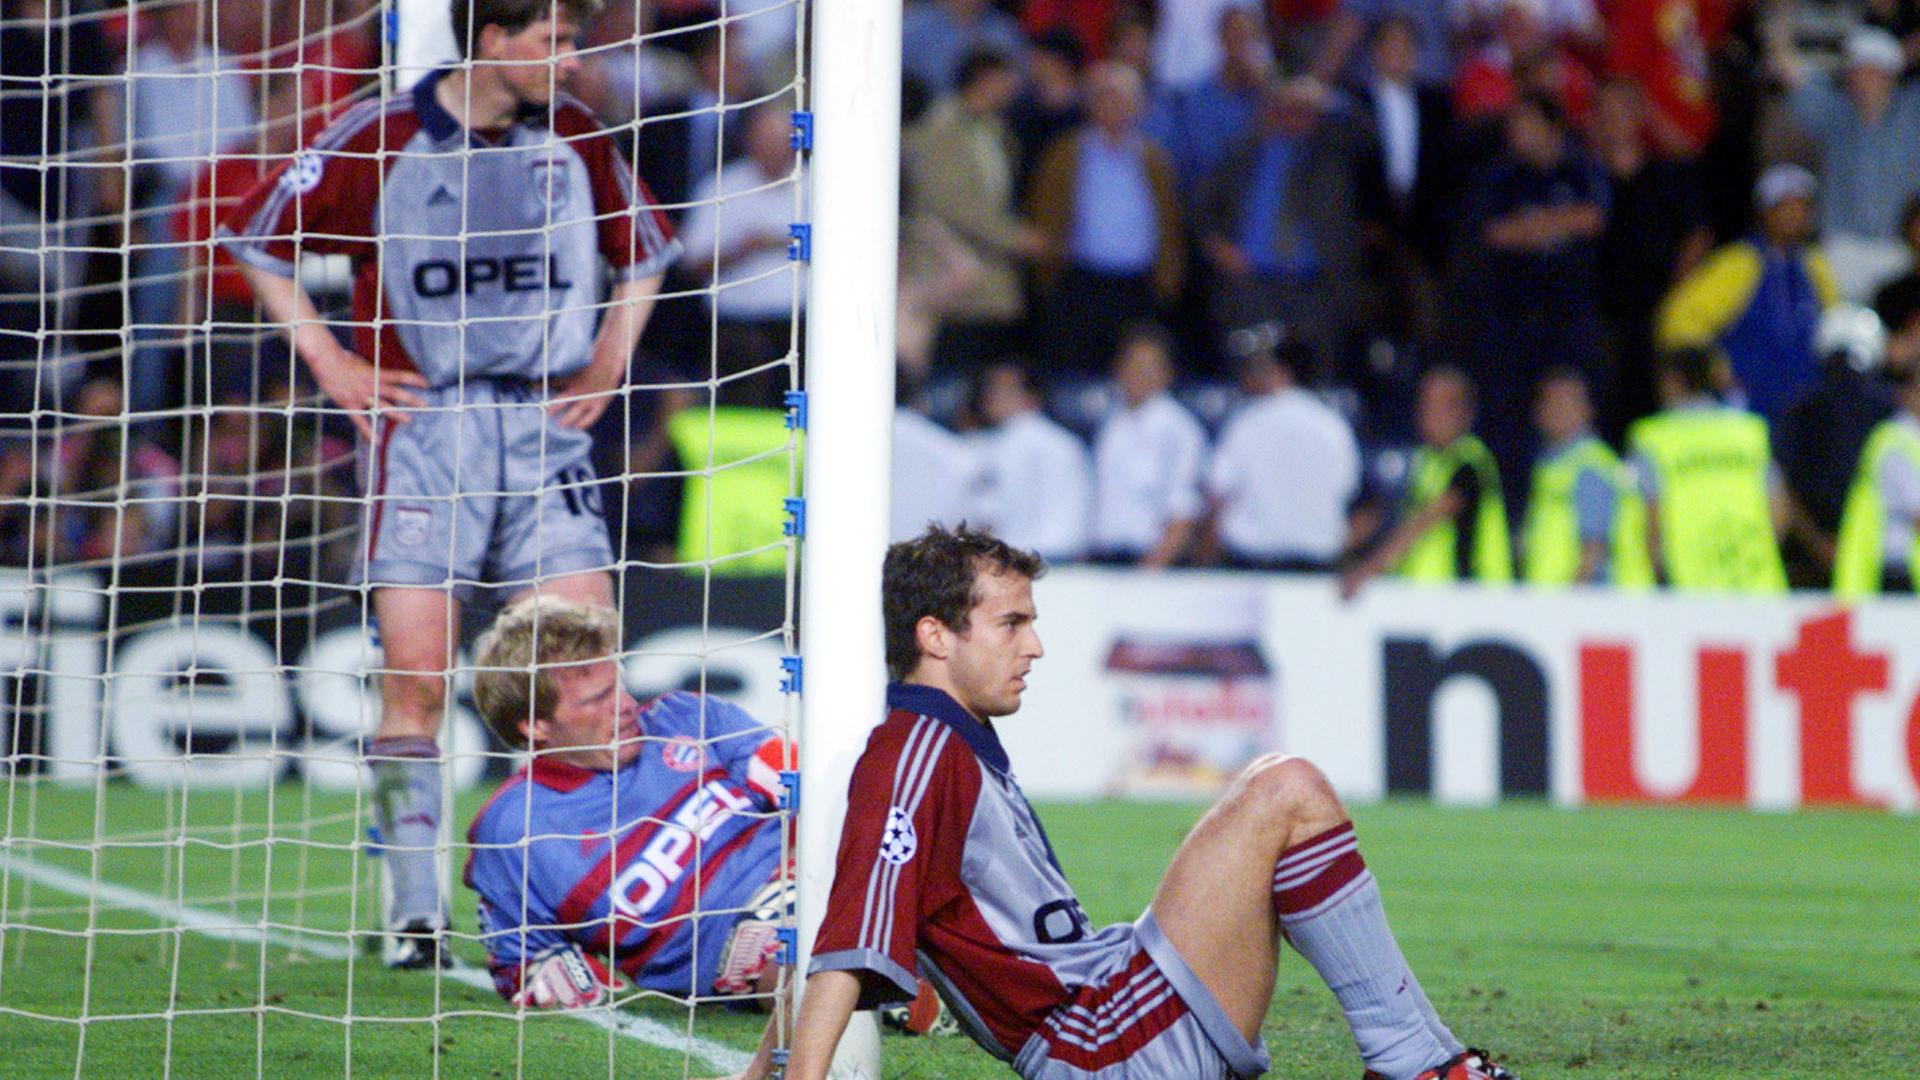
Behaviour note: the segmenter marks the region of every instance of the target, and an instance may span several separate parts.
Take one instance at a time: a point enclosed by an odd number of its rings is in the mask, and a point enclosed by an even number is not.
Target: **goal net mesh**
[[[382,718],[382,639],[363,565],[375,520],[392,530],[405,492],[383,487],[356,418],[321,387],[227,253],[220,230],[250,189],[307,160],[330,168],[328,129],[361,103],[405,106],[423,69],[399,65],[401,35],[447,19],[350,0],[5,0],[0,15],[0,669],[0,1039],[8,1075],[591,1075],[684,1076],[741,1068],[764,1022],[752,1004],[636,986],[597,1008],[565,1013],[517,1008],[496,993],[471,893],[461,881],[468,821],[530,757],[491,736],[474,710],[472,642],[502,606],[541,577],[450,569],[438,584],[461,600],[438,740],[443,786],[439,856],[451,967],[398,972],[383,963],[385,861],[365,751]],[[526,400],[539,409],[576,391],[607,406],[590,427],[594,471],[551,476],[532,492],[461,483],[452,512],[554,497],[607,523],[612,591],[621,624],[620,681],[637,700],[686,689],[737,703],[767,731],[787,736],[799,710],[781,661],[796,652],[794,603],[804,399],[798,395],[804,243],[786,225],[805,220],[801,152],[805,0],[613,1],[582,20],[575,53],[538,71],[595,114],[680,240],[639,346],[610,390],[588,390],[550,373],[561,323],[584,307],[594,327],[614,308],[614,268],[576,304],[554,286],[569,227],[554,196],[530,240],[531,262],[496,259],[472,208],[528,197],[526,191],[461,185],[449,194],[467,209],[448,282],[399,280],[397,246],[434,231],[402,217],[384,184],[359,192],[377,226],[347,253],[338,236],[292,229],[292,271],[337,345],[409,340],[406,312],[354,300],[354,289],[444,288],[459,295],[449,382],[464,387],[467,352],[522,327],[486,313],[485,288],[545,290]],[[633,832],[682,828],[625,808],[569,842],[615,851]],[[694,888],[692,905],[657,918],[697,939],[717,910]],[[558,98],[514,113],[521,125],[567,142]],[[643,755],[711,752],[704,714],[688,748],[643,735]],[[485,131],[447,152],[467,166],[498,147]],[[455,393],[434,410],[507,410]],[[686,864],[697,885],[705,839],[693,830]],[[372,152],[384,169],[419,149],[382,145]],[[395,426],[386,403],[360,412],[376,431]],[[747,809],[773,821],[789,851],[787,811]],[[495,420],[476,413],[451,428],[472,433]],[[523,546],[552,534],[543,517]]]

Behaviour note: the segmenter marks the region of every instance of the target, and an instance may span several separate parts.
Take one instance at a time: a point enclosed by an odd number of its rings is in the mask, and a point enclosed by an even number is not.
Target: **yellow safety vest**
[[[717,408],[693,407],[678,412],[667,420],[668,434],[686,476],[683,492],[677,557],[680,562],[711,565],[715,575],[781,574],[786,566],[783,525],[787,519],[784,501],[792,490],[790,445],[797,455],[800,439],[785,425],[786,414],[780,410],[730,406]]]
[[[1471,579],[1491,583],[1507,583],[1513,580],[1511,544],[1497,465],[1484,443],[1468,434],[1439,452],[1423,446],[1414,455],[1405,513],[1411,518],[1446,493],[1459,469],[1470,468],[1477,474],[1480,486],[1479,505],[1470,511],[1475,514],[1474,545],[1468,559]],[[1457,580],[1458,529],[1454,520],[1442,520],[1424,534],[1407,552],[1396,571],[1409,580],[1437,582]]]
[[[1629,443],[1634,453],[1647,459],[1655,471],[1659,493],[1659,537],[1668,583],[1678,590],[1776,594],[1786,591],[1787,582],[1770,511],[1769,491],[1770,453],[1766,421],[1757,416],[1732,408],[1672,409],[1637,421],[1630,430]]]
[[[1578,580],[1582,551],[1574,492],[1580,475],[1590,470],[1598,473],[1614,488],[1614,515],[1609,537],[1608,582],[1617,587],[1644,588],[1652,585],[1654,577],[1646,540],[1646,507],[1618,457],[1598,438],[1588,436],[1535,465],[1523,533],[1526,582],[1538,586],[1567,586]]]
[[[1903,453],[1920,468],[1920,431],[1911,423],[1895,419],[1878,424],[1866,442],[1844,508],[1837,544],[1833,589],[1839,598],[1853,600],[1881,593],[1886,525],[1886,510],[1877,479],[1888,454]],[[1916,531],[1908,563],[1909,572],[1920,576],[1920,533]],[[1916,587],[1920,589],[1920,577],[1916,576]]]

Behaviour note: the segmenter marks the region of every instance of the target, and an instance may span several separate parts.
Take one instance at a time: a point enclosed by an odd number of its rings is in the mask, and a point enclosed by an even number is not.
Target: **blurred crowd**
[[[1704,0],[911,0],[905,4],[896,523],[969,517],[1060,560],[1341,571],[1354,589],[1376,573],[1762,588],[1833,581],[1853,493],[1869,480],[1888,583],[1910,560],[1909,443],[1892,435],[1920,350],[1920,4],[1907,0],[1801,4]],[[285,349],[255,326],[251,299],[208,242],[220,211],[370,83],[379,55],[374,9],[359,1],[226,0],[87,9],[83,0],[4,0],[5,164],[0,166],[0,375],[14,427],[37,405],[36,423],[0,447],[0,484],[64,496],[115,490],[113,522],[4,531],[8,560],[39,547],[62,563],[239,525],[138,508],[214,489],[224,401],[276,464],[253,463],[276,491],[237,493],[236,504],[285,516],[296,490],[315,507],[352,503],[350,456]],[[688,245],[635,361],[635,390],[598,432],[608,505],[631,556],[655,560],[756,547],[783,510],[748,492],[784,490],[785,462],[755,478],[753,462],[788,437],[781,416],[798,294],[788,260],[798,9],[779,0],[711,1],[613,2],[587,29],[575,92],[614,126]],[[1683,567],[1709,547],[1725,567],[1701,580]],[[673,476],[733,461],[738,475]],[[206,516],[219,498],[175,500]],[[677,384],[719,377],[717,395]]]

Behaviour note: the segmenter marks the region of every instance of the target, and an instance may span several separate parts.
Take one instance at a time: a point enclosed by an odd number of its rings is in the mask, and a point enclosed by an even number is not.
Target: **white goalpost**
[[[284,165],[291,200],[345,160],[410,161],[419,146],[357,148],[325,133],[355,106],[392,116],[424,75],[459,61],[448,0],[0,0],[0,107],[7,115],[0,198],[0,1040],[6,1075],[512,1075],[707,1076],[745,1067],[764,1018],[718,1006],[719,994],[633,987],[576,1012],[516,1008],[499,996],[462,868],[491,845],[465,835],[490,793],[538,758],[490,735],[474,701],[474,640],[508,594],[544,579],[535,571],[496,583],[448,577],[466,598],[434,748],[447,967],[390,971],[390,858],[405,845],[376,827],[368,753],[392,678],[363,565],[378,529],[424,529],[415,503],[385,486],[381,441],[361,439],[224,257],[217,230],[251,185]],[[797,900],[778,919],[786,967],[774,992],[742,995],[767,1008],[798,993],[831,880],[850,769],[884,706],[879,574],[887,537],[897,243],[901,3],[715,0],[712,17],[688,19],[645,0],[611,0],[580,43],[581,86],[635,177],[685,169],[661,204],[686,251],[667,276],[645,347],[594,432],[598,479],[562,472],[534,492],[610,522],[614,602],[622,624],[619,683],[638,698],[691,689],[734,704],[800,749],[785,803],[740,813],[776,824]],[[434,320],[393,308],[387,267],[424,229],[389,220],[363,242],[295,219],[288,266],[338,343],[378,354]],[[495,233],[461,219],[451,275],[413,288],[457,294],[459,348],[513,324],[469,299],[486,282],[521,282],[531,265],[475,262]],[[700,819],[627,815],[618,785],[607,820],[577,839],[616,851],[637,836],[684,835],[693,897],[708,871]],[[754,159],[749,125],[770,110],[793,114],[793,163],[732,187],[728,167]],[[832,1074],[845,1080],[880,1077],[879,1027],[867,1013],[851,1024]],[[691,736],[643,738],[643,753],[706,763],[720,741],[703,710]],[[695,954],[736,907],[697,901],[658,918],[688,928]],[[512,406],[469,402],[466,374],[417,417],[509,417]],[[551,212],[534,234],[547,296],[560,289],[563,223]],[[792,226],[785,255],[734,258],[729,238]],[[743,317],[726,300],[756,288],[788,300]],[[573,308],[545,302],[542,356]],[[530,809],[520,847],[573,838],[540,833]],[[570,925],[625,927],[612,907]],[[455,196],[480,203],[520,193],[465,188]],[[606,287],[589,304],[600,318],[616,304]],[[460,176],[494,148],[472,143]],[[452,498],[507,498],[502,484]],[[384,180],[361,196],[383,206]],[[764,382],[774,403],[746,402]]]

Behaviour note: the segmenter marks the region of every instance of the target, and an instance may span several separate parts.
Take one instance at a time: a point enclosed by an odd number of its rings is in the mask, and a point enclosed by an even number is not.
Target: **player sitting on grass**
[[[1270,1005],[1280,941],[1286,940],[1312,964],[1339,1000],[1369,1076],[1395,1080],[1486,1080],[1510,1075],[1458,1041],[1434,1012],[1387,925],[1378,888],[1362,859],[1348,815],[1320,771],[1303,759],[1273,754],[1251,764],[1181,844],[1146,913],[1133,923],[1092,929],[1015,778],[992,721],[1017,711],[1029,669],[1042,655],[1032,591],[1043,562],[984,532],[935,528],[890,548],[882,571],[889,685],[888,711],[854,768],[834,879],[794,1032],[788,1080],[821,1079],[851,1011],[914,995],[916,968],[933,982],[972,1039],[1031,1080],[1192,1080],[1258,1076],[1270,1066],[1259,1032]]]
[[[474,64],[435,70],[405,93],[369,99],[349,110],[239,202],[221,228],[270,320],[285,326],[316,383],[363,435],[371,508],[361,566],[384,647],[380,727],[367,748],[392,895],[388,913],[394,967],[435,967],[446,916],[438,870],[442,764],[438,739],[463,590],[481,582],[610,605],[613,556],[596,486],[588,431],[619,390],[665,271],[681,247],[613,139],[582,104],[559,91],[580,65],[574,42],[600,0],[451,0],[454,40]],[[306,253],[346,255],[353,265],[354,346],[343,347],[295,276]]]
[[[771,992],[776,982],[777,927],[792,903],[776,809],[782,768],[791,768],[789,745],[737,706],[703,695],[676,691],[642,707],[623,689],[618,661],[620,627],[613,610],[542,596],[507,607],[477,644],[474,695],[483,719],[503,744],[532,750],[532,762],[501,785],[470,825],[466,884],[480,895],[479,925],[497,990],[516,1004],[537,1008],[578,1008],[602,1004],[629,983],[686,998]]]

